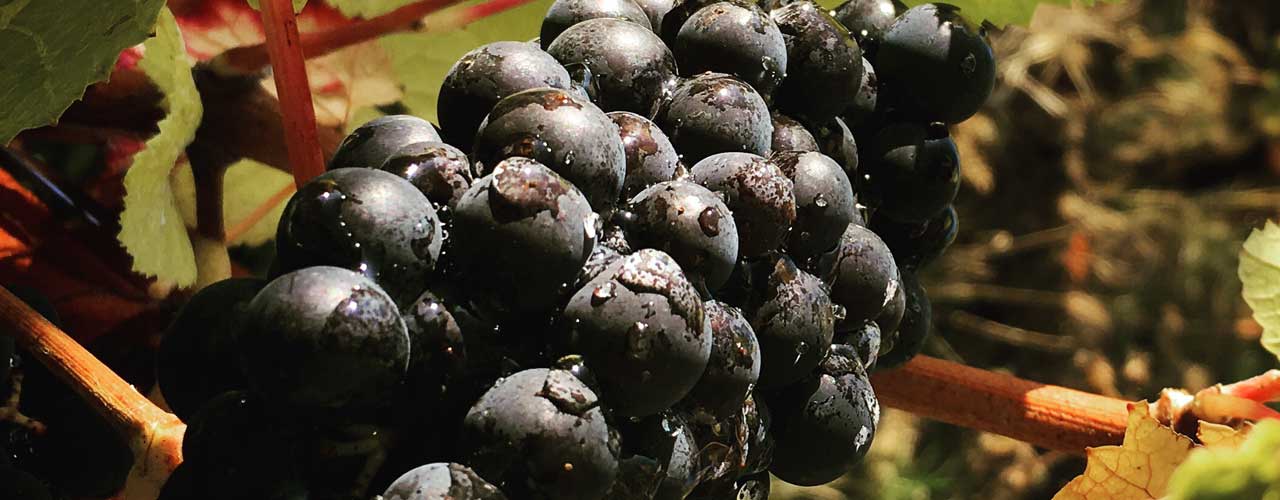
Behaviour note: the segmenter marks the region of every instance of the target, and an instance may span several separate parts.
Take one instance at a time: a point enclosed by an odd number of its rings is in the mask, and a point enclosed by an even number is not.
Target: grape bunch
[[[850,0],[830,13],[807,0],[557,0],[547,13],[538,40],[497,42],[470,50],[451,68],[439,91],[439,127],[407,114],[377,118],[350,133],[323,173],[294,193],[279,223],[270,276],[222,281],[198,292],[180,312],[159,347],[158,383],[169,406],[187,423],[183,463],[166,485],[163,498],[364,499],[767,499],[770,475],[801,486],[834,481],[866,454],[881,413],[868,373],[900,365],[919,352],[930,331],[930,302],[915,273],[943,253],[956,236],[959,156],[947,128],[975,114],[993,88],[995,61],[983,35],[946,4],[927,4],[899,11],[890,0]]]

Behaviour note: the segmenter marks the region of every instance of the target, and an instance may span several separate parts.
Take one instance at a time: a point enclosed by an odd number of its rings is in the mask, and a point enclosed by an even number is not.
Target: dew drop
[[[592,306],[597,307],[603,304],[615,296],[616,286],[614,282],[610,281],[595,288],[592,293],[590,301]]]

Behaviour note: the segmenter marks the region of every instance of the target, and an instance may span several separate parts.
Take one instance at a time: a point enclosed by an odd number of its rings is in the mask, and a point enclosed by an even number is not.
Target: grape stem
[[[271,63],[276,89],[279,96],[284,125],[286,145],[291,171],[298,187],[324,172],[324,164],[312,100],[297,23],[291,0],[263,0],[260,5],[268,55]]]
[[[177,417],[164,411],[151,402],[74,340],[4,288],[0,288],[0,332],[11,334],[32,356],[73,389],[84,400],[109,422],[112,426],[129,444],[135,460],[126,485],[125,499],[153,500],[170,473],[181,461],[181,439],[186,427]]]
[[[1127,401],[1036,382],[925,356],[918,356],[901,367],[874,373],[872,383],[881,404],[951,424],[1003,435],[1049,449],[1081,454],[1089,447],[1121,444],[1127,423]]]

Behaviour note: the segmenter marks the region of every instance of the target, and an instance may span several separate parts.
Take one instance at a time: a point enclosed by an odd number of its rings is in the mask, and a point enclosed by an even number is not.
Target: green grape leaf
[[[415,3],[420,0],[329,0],[324,3],[335,7],[345,15],[349,17],[359,17],[368,18],[384,14],[409,4]],[[292,0],[294,11],[300,13],[309,0]],[[255,9],[260,9],[260,0],[247,0],[248,4]]]
[[[1245,300],[1252,309],[1254,319],[1263,327],[1262,344],[1269,351],[1280,357],[1280,226],[1268,221],[1263,229],[1253,231],[1243,245],[1238,270],[1238,275],[1243,285],[1242,293]]]
[[[1169,481],[1167,500],[1222,500],[1245,499],[1280,499],[1280,421],[1266,420],[1258,423],[1239,446],[1212,447],[1198,448],[1175,470]]]
[[[4,56],[0,66],[0,127],[0,145],[9,143],[21,130],[53,123],[71,103],[82,96],[87,86],[107,78],[121,51],[146,39],[155,23],[157,15],[164,4],[163,0],[114,0],[106,2],[94,0],[0,0],[0,45]]]
[[[231,165],[224,174],[224,184],[223,211],[225,224],[229,231],[235,229],[259,208],[270,203],[270,207],[264,216],[246,230],[239,232],[229,245],[260,245],[275,238],[278,222],[283,213],[289,197],[277,198],[281,194],[291,194],[294,181],[290,174],[262,163],[247,158]]]
[[[257,246],[274,239],[278,222],[293,191],[293,179],[290,174],[265,164],[249,159],[241,159],[227,167],[223,177],[223,220],[230,239],[228,246],[248,245]],[[171,175],[175,203],[187,228],[193,230],[196,226],[196,189],[189,163],[181,162],[174,170]],[[250,227],[241,227],[259,209],[267,210]]]
[[[384,14],[409,4],[415,3],[419,0],[326,0],[328,4],[335,7],[345,15],[351,17],[359,17],[368,18]]]
[[[307,3],[307,0],[292,0],[293,8],[295,13],[300,12],[304,8]],[[256,9],[260,9],[260,0],[247,0],[247,2],[252,8]]]
[[[1004,27],[1010,25],[1020,25],[1024,26],[1029,23],[1039,4],[1050,4],[1068,6],[1073,4],[1072,0],[948,0],[944,2],[958,7],[963,17],[972,22],[979,23],[984,20],[998,27]],[[1086,7],[1090,7],[1101,1],[1117,1],[1115,0],[1080,0],[1079,4]],[[926,0],[904,0],[905,5],[914,6],[930,2]]]
[[[147,141],[144,149],[135,155],[124,180],[126,192],[119,239],[133,258],[133,271],[184,286],[193,285],[197,276],[195,257],[171,184],[171,174],[184,149],[193,139],[201,120],[203,108],[192,77],[181,34],[171,12],[164,9],[155,27],[156,35],[144,44],[144,55],[138,66],[154,83],[164,96],[163,103],[168,113],[158,124],[158,133]]]
[[[482,0],[467,2],[427,17],[425,30],[421,32],[392,35],[381,39],[382,45],[390,55],[393,69],[404,86],[404,103],[412,113],[436,123],[436,104],[440,83],[451,67],[463,54],[483,44],[506,40],[528,40],[537,37],[544,14],[551,4],[551,0],[540,0],[467,24],[464,28],[451,31],[441,31],[432,27],[450,24],[446,20],[455,19],[463,9],[483,3]]]

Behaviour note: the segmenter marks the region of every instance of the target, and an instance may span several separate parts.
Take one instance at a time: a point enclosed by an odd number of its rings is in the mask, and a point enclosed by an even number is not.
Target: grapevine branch
[[[1035,382],[924,356],[919,356],[902,367],[877,373],[872,377],[877,396],[886,405],[942,421],[1008,436],[1052,449],[1081,453],[1085,447],[1119,444],[1125,429],[1126,401]],[[136,437],[161,427],[181,426],[176,417],[159,409],[59,329],[46,321],[6,290],[0,289],[0,332],[12,332],[26,348],[100,410],[125,436]]]
[[[882,404],[948,423],[1003,435],[1039,446],[1079,454],[1089,447],[1119,444],[1123,438],[1127,421],[1127,401],[1041,383],[924,356],[918,356],[901,368],[874,373],[872,381],[877,397]]]
[[[129,443],[135,459],[126,487],[126,498],[154,499],[170,473],[181,461],[181,439],[186,427],[177,417],[160,409],[96,358],[77,342],[48,321],[5,288],[0,287],[0,321],[4,326],[0,331],[13,335],[20,344],[52,373],[66,383],[111,424],[114,429]]]
[[[265,32],[267,49],[274,73],[274,80],[281,105],[289,163],[297,185],[301,185],[324,172],[324,165],[315,116],[296,17],[290,0],[262,0],[261,5],[261,14]]]

